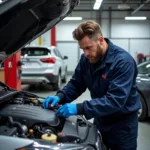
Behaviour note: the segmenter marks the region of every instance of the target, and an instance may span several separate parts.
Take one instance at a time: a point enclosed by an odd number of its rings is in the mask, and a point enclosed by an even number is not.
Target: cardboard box
[[[4,68],[0,68],[0,81],[4,83],[5,83],[4,70]]]

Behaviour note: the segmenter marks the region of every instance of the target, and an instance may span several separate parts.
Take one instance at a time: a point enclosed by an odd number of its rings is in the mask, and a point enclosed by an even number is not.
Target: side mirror
[[[64,56],[64,59],[68,59],[68,56]]]

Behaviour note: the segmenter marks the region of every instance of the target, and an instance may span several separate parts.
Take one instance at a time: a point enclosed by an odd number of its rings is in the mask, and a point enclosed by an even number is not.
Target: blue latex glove
[[[59,108],[56,112],[58,115],[59,113],[59,116],[67,118],[72,115],[77,115],[77,108],[76,104],[68,104],[68,103],[64,105]]]
[[[42,105],[44,109],[47,109],[49,106],[50,103],[52,108],[54,106],[60,102],[60,98],[57,96],[49,96],[43,101]]]

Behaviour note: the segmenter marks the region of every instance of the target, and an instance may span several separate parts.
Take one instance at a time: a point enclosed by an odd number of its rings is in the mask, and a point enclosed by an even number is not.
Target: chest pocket
[[[96,82],[95,82],[93,86],[93,90],[95,91],[96,95],[101,97],[105,95],[109,87],[109,79],[105,79],[101,77],[99,77]]]
[[[105,95],[106,95],[107,91],[108,91],[111,80],[112,70],[110,66],[107,66],[107,67],[100,71],[95,75],[97,79],[95,81],[93,85],[93,89],[92,91],[97,95],[95,96],[99,96],[101,97]]]
[[[92,98],[95,98],[104,96],[107,92],[108,88],[109,90],[110,81],[111,83],[111,78],[112,70],[110,66],[108,66],[104,68],[103,69],[98,71],[94,74],[92,74],[89,72],[88,72],[84,75],[84,79],[87,86],[91,93]]]

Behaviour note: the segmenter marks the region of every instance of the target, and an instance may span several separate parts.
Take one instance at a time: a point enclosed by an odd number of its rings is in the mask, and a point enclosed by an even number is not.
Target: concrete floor
[[[144,122],[139,122],[138,139],[138,146],[137,150],[150,150],[150,118],[148,119]],[[43,97],[46,97],[50,95],[55,95],[56,93],[56,91],[49,90],[42,86],[37,86],[36,88],[32,88],[27,85],[23,85],[22,87],[24,89],[22,90],[29,91]],[[88,89],[86,92],[81,95],[78,99],[74,101],[74,103],[83,102],[85,100],[86,100],[90,99],[90,95],[88,91]],[[70,78],[71,77],[68,77],[68,81]],[[62,86],[63,87],[65,84],[62,85]]]

